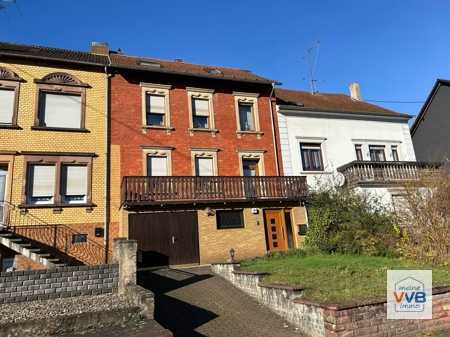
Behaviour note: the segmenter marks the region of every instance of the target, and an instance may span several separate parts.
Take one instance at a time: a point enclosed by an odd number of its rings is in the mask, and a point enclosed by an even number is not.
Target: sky
[[[187,62],[243,68],[281,82],[285,88],[310,90],[307,58],[309,48],[314,47],[312,54],[316,61],[315,76],[318,91],[348,93],[348,85],[355,81],[360,84],[363,100],[387,101],[378,105],[413,115],[417,114],[437,78],[450,79],[450,0],[341,0],[337,1],[303,0],[234,0],[220,1],[208,0],[172,1],[102,0],[15,0],[17,4],[10,4],[0,12],[0,41],[40,45],[88,51],[90,41],[107,41],[112,49],[120,48],[128,54],[167,59],[181,58]],[[414,102],[410,103],[393,103],[393,101]]]

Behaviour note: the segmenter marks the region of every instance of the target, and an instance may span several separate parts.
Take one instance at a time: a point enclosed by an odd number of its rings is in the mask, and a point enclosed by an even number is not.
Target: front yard
[[[384,298],[386,294],[386,275],[388,269],[433,269],[433,286],[450,286],[450,265],[442,267],[429,267],[412,262],[394,258],[348,255],[324,255],[320,254],[305,256],[300,252],[289,253],[242,261],[241,266],[242,270],[268,272],[272,274],[266,278],[264,282],[293,285],[299,285],[305,288],[305,299],[325,304],[347,304],[374,299]]]

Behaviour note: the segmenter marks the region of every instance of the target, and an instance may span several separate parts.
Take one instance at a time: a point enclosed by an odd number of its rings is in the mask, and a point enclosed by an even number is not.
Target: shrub
[[[309,226],[305,242],[306,246],[318,249],[323,252],[331,253],[335,252],[349,254],[379,255],[383,256],[395,254],[395,248],[398,238],[398,233],[395,228],[395,216],[382,207],[380,202],[376,198],[345,189],[329,189],[312,193],[308,202],[308,208]]]
[[[438,264],[450,264],[450,171],[449,166],[434,170],[422,171],[419,180],[413,183],[408,184],[405,188],[406,193],[404,199],[403,207],[404,211],[400,213],[400,218],[402,225],[402,239],[399,246],[399,252],[405,257],[425,263]]]

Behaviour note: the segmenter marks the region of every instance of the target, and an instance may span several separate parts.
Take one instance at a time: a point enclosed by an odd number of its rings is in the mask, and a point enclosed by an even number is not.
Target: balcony
[[[336,169],[345,176],[345,184],[350,187],[361,186],[385,186],[396,185],[413,181],[418,180],[422,171],[435,169],[436,165],[427,163],[413,162],[401,162],[385,161],[381,162],[365,161],[353,161]]]
[[[192,176],[149,177],[139,176],[128,176],[123,178],[121,189],[122,197],[122,205],[126,208],[172,204],[197,204],[243,202],[278,201],[299,201],[305,198],[307,192],[306,177],[294,176],[285,177],[267,176],[258,177],[224,176],[198,177]]]

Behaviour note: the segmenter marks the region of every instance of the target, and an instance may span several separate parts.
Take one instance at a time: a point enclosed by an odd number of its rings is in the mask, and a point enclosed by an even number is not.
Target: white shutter
[[[148,159],[148,172],[150,176],[166,176],[168,175],[167,164],[167,157],[149,156]]]
[[[43,115],[45,126],[50,127],[81,128],[81,96],[76,95],[54,94],[47,94],[45,96],[45,103]]]
[[[213,159],[211,158],[203,158],[199,157],[201,158],[196,158],[196,174],[199,176],[213,176],[214,174],[213,163]]]
[[[154,95],[148,95],[148,101],[147,103],[148,105],[147,109],[150,109],[146,112],[150,113],[165,114],[165,98],[164,96]]]
[[[200,99],[194,98],[192,102],[193,108],[193,114],[197,116],[209,116],[209,100],[205,99]]]
[[[0,90],[0,123],[11,124],[12,122],[13,115],[14,109],[15,91],[13,90]]]
[[[65,179],[65,196],[83,196],[87,195],[88,171],[87,166],[64,166],[64,174],[63,179]]]
[[[32,176],[32,182],[31,191],[32,197],[51,197],[54,195],[55,185],[55,166],[51,165],[33,165],[31,170]]]

